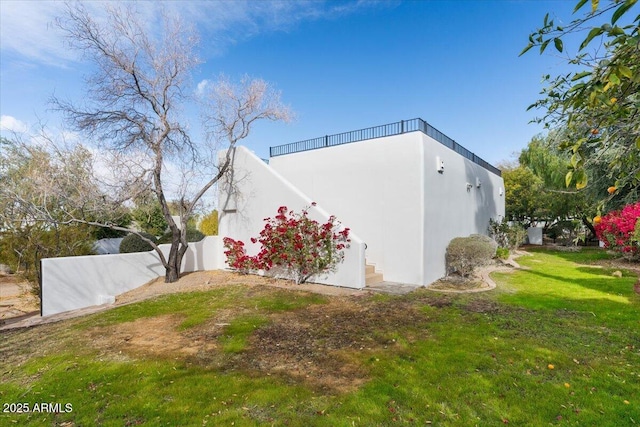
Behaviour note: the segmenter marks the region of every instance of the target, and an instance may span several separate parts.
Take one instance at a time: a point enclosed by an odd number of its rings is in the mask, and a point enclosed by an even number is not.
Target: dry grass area
[[[220,288],[240,290],[241,299],[271,298],[274,291],[283,292],[283,299],[303,298],[316,294],[324,294],[328,299],[325,303],[308,305],[303,309],[269,312],[263,312],[267,322],[248,336],[246,349],[234,354],[225,353],[221,347],[227,328],[234,319],[255,315],[255,309],[241,305],[216,310],[204,323],[187,329],[179,327],[185,318],[180,314],[163,314],[105,326],[94,326],[75,336],[73,345],[95,349],[103,360],[123,361],[130,360],[143,360],[150,357],[178,360],[207,368],[253,372],[256,376],[273,375],[295,383],[301,382],[312,388],[331,393],[354,391],[368,379],[357,356],[395,347],[394,331],[415,329],[426,322],[425,316],[409,301],[380,301],[372,292],[312,284],[295,285],[287,281],[220,271],[206,271],[186,274],[176,283],[167,283],[161,278],[119,296],[115,305],[120,306],[157,298],[163,295],[204,291]],[[18,364],[37,356],[43,356],[61,350],[70,345],[69,334],[84,318],[65,320],[64,328],[57,327],[55,323],[32,328],[24,335],[25,330],[5,331],[7,339],[15,333],[37,344],[30,352],[23,352],[25,345],[2,349],[7,360]]]
[[[371,353],[396,346],[395,332],[399,330],[410,330],[426,323],[425,316],[413,306],[396,302],[383,302],[373,303],[369,300],[332,299],[330,304],[310,307],[304,310],[284,313],[268,325],[257,330],[250,338],[250,348],[238,362],[240,366],[260,373],[277,374],[297,381],[301,380],[313,387],[332,392],[345,392],[357,389],[368,378],[356,354]]]
[[[240,306],[219,310],[203,324],[184,330],[179,327],[184,318],[178,315],[164,315],[140,318],[130,322],[91,328],[84,333],[85,345],[98,349],[103,358],[114,360],[145,358],[149,356],[182,360],[200,366],[228,370],[240,370],[260,376],[273,375],[295,383],[301,382],[312,388],[332,393],[354,391],[368,379],[356,355],[372,353],[397,345],[394,338],[395,331],[418,328],[426,322],[426,316],[413,304],[396,300],[387,302],[376,301],[372,294],[360,292],[354,295],[331,298],[325,303],[310,305],[301,310],[269,313],[267,323],[254,331],[248,338],[247,347],[236,354],[223,354],[221,342],[231,321],[251,314],[253,310]],[[273,288],[261,286],[257,283],[246,283],[248,278],[231,275],[230,280],[241,279],[243,291],[250,298],[260,298],[273,292]],[[207,274],[195,273],[179,281],[188,280],[194,288],[180,287],[181,291],[196,290]],[[120,301],[136,300],[154,288],[149,287],[149,291],[139,290],[122,297]],[[287,285],[283,292],[300,295],[299,287]],[[250,281],[261,282],[260,278],[249,277]],[[172,285],[161,286],[167,293]]]
[[[429,290],[448,291],[453,291],[464,292],[471,291],[490,290],[491,288],[479,278],[476,277],[466,278],[458,276],[448,276],[440,279],[429,286]]]

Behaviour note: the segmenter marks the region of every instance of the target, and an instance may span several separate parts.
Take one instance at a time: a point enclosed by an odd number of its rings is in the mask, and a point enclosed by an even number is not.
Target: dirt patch
[[[39,300],[36,295],[32,293],[32,287],[30,283],[22,279],[18,275],[0,273],[0,325],[10,319],[19,318],[28,314],[39,313],[40,309]]]
[[[447,294],[440,296],[424,295],[428,298],[422,298],[418,297],[417,301],[435,308],[440,308],[449,307],[453,305],[453,301],[451,297]]]
[[[476,291],[481,290],[490,290],[489,286],[482,280],[476,277],[471,277],[467,278],[458,276],[448,276],[440,279],[429,286],[430,290],[448,291],[467,292],[472,290]]]
[[[309,307],[305,309],[280,315],[270,324],[254,332],[250,339],[250,347],[238,362],[240,366],[258,372],[282,376],[295,381],[302,381],[312,387],[321,389],[325,392],[346,392],[356,389],[367,380],[367,369],[363,363],[374,353],[387,350],[400,351],[402,348],[395,331],[408,329],[418,333],[424,332],[425,316],[413,306],[403,301],[381,302],[351,298],[347,299],[333,299],[330,304]],[[414,336],[403,336],[403,340],[414,340]]]
[[[176,283],[164,283],[164,277],[160,277],[142,286],[120,295],[116,299],[116,304],[120,305],[140,301],[160,295],[182,292],[205,291],[221,285],[232,285],[267,286],[299,291],[305,291],[329,295],[352,295],[363,292],[359,290],[316,284],[307,284],[297,285],[290,281],[254,275],[245,275],[234,272],[221,270],[211,270],[184,274]]]
[[[640,279],[634,286],[634,290],[636,293],[640,295]]]
[[[628,260],[622,259],[613,259],[611,260],[601,260],[596,262],[597,265],[612,269],[618,269],[632,271],[640,276],[640,262],[633,262]],[[594,267],[594,265],[587,265],[590,267]]]
[[[475,299],[470,301],[462,307],[467,311],[477,313],[495,313],[503,310],[499,304],[493,301],[482,299]]]
[[[131,322],[102,327],[87,329],[87,336],[91,341],[93,346],[105,353],[127,354],[134,357],[139,356],[157,356],[170,357],[182,355],[193,355],[202,349],[203,343],[198,340],[190,339],[178,332],[177,328],[182,320],[180,316],[170,315],[164,315],[148,318],[141,318]],[[210,346],[207,350],[214,350],[216,346]]]

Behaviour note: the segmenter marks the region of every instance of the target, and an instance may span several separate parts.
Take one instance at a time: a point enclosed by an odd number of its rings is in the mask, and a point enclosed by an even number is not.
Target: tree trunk
[[[180,277],[180,275],[178,271],[175,266],[174,267],[173,265],[166,268],[165,281],[165,283],[173,283],[178,281]]]
[[[178,281],[180,277],[180,263],[178,263],[178,256],[177,245],[172,242],[172,244],[167,262],[165,278],[165,283],[172,283]]]
[[[583,215],[581,219],[582,219],[583,224],[590,230],[594,237],[595,235],[596,237],[596,231],[592,224],[588,221],[587,217]]]
[[[172,231],[172,241],[166,268],[165,283],[172,283],[178,281],[181,276],[182,261],[188,248],[188,244],[186,240],[186,232],[184,233],[176,227],[176,229]]]
[[[170,250],[167,260],[165,279],[165,283],[172,283],[178,281],[180,277],[181,267],[181,262],[182,258],[179,254],[181,231],[175,224],[170,225],[172,233],[172,238]]]

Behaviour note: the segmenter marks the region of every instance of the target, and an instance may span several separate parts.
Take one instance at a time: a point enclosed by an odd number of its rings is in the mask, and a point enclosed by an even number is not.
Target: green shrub
[[[202,240],[205,236],[205,234],[200,231],[196,229],[189,228],[186,233],[187,241],[190,242],[197,242]]]
[[[213,210],[212,212],[203,217],[199,225],[199,230],[206,235],[210,236],[218,234],[218,210]]]
[[[197,242],[201,240],[206,236],[200,231],[196,229],[192,228],[187,228],[186,234],[187,242]],[[167,244],[171,243],[172,239],[172,232],[167,232],[159,239],[158,243],[163,244]]]
[[[552,238],[555,244],[559,238],[561,243],[568,245],[577,243],[576,237],[578,233],[582,227],[581,221],[573,220],[566,220],[564,221],[560,221],[548,228],[547,235],[551,240]]]
[[[470,276],[476,268],[488,264],[496,254],[497,244],[494,240],[487,236],[474,234],[467,237],[462,237],[454,238],[449,244],[447,248],[445,258],[446,258],[447,274],[457,274],[466,277]]]
[[[498,246],[510,249],[515,251],[523,242],[527,234],[524,226],[517,222],[497,221],[490,219],[488,230],[490,236],[497,242]]]
[[[510,254],[510,252],[508,248],[498,247],[496,250],[496,258],[501,259],[508,259]]]
[[[636,221],[633,234],[632,233],[631,241],[636,243],[636,245],[640,247],[640,216]]]
[[[147,252],[153,250],[152,245],[141,238],[141,237],[136,234],[132,233],[123,238],[119,248],[120,253],[126,253]],[[141,235],[157,244],[157,240],[154,235],[142,232]]]

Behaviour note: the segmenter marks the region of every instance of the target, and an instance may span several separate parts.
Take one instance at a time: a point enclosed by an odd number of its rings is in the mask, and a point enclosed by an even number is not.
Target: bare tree
[[[170,251],[167,256],[153,243],[166,271],[165,281],[174,283],[180,276],[182,259],[187,249],[186,224],[200,200],[230,168],[232,150],[239,141],[248,135],[255,120],[290,120],[290,111],[280,101],[280,97],[264,81],[244,79],[236,86],[223,77],[219,82],[204,85],[199,105],[203,107],[202,120],[206,132],[200,143],[193,138],[181,111],[188,101],[194,102],[191,75],[200,62],[194,52],[198,42],[197,35],[175,16],[162,15],[162,31],[155,37],[132,7],[107,6],[105,22],[97,22],[80,3],[68,6],[66,16],[58,21],[59,27],[65,31],[70,47],[79,50],[95,67],[93,74],[86,79],[87,91],[83,103],[74,103],[55,96],[52,100],[54,107],[63,113],[71,126],[99,143],[101,149],[110,151],[113,155],[111,167],[118,168],[120,175],[119,195],[111,198],[120,201],[131,200],[143,191],[151,190],[159,202],[172,236]],[[113,224],[107,224],[70,214],[67,220],[114,228]],[[175,221],[170,211],[170,198],[178,200],[179,221]],[[181,171],[179,181],[167,175],[167,167]],[[227,155],[217,162],[216,151],[227,147]]]

